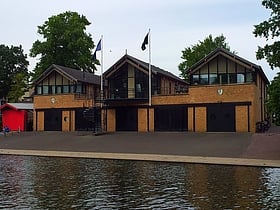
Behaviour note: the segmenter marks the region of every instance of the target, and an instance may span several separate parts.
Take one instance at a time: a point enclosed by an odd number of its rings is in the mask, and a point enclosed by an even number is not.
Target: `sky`
[[[40,26],[52,16],[69,11],[77,12],[87,18],[91,24],[86,28],[86,32],[91,35],[96,46],[102,35],[103,37],[103,70],[105,71],[109,68],[126,53],[146,62],[150,61],[149,60],[148,50],[142,51],[141,45],[149,29],[151,30],[151,60],[152,64],[179,76],[178,64],[182,62],[182,50],[197,44],[211,34],[214,38],[223,34],[232,51],[237,52],[239,56],[261,66],[269,80],[273,79],[279,69],[271,70],[266,60],[256,60],[256,53],[258,46],[264,46],[267,41],[263,38],[253,36],[254,26],[270,17],[270,11],[261,5],[261,0],[139,0],[40,0],[24,0],[26,1],[12,0],[6,1],[2,0],[0,10],[0,44],[17,46],[22,45],[25,54],[29,55],[32,44],[37,40],[42,40],[42,36],[37,33],[38,26]],[[29,71],[33,70],[39,58],[32,58],[28,56],[29,64]],[[100,74],[101,67],[98,67],[96,74]],[[101,56],[97,54],[97,60]]]

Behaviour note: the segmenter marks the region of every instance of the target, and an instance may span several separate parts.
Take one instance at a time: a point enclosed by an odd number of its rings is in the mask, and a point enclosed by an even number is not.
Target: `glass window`
[[[56,93],[56,87],[57,86],[53,85],[51,87],[51,93],[54,94]]]
[[[82,93],[82,85],[77,85],[76,88],[76,93]]]
[[[253,82],[253,76],[252,72],[247,72],[246,75],[246,82]]]
[[[136,92],[141,92],[141,84],[136,84]]]
[[[63,85],[63,93],[69,93],[69,86],[67,85]]]
[[[192,83],[196,85],[199,84],[199,75],[192,75]]]
[[[237,83],[244,83],[245,82],[245,78],[244,74],[240,73],[238,73],[237,76]]]
[[[41,95],[42,93],[42,86],[37,86],[36,91],[38,95]]]
[[[219,83],[222,84],[228,84],[228,75],[226,74],[219,74]]]
[[[61,94],[62,92],[62,86],[60,85],[58,86],[56,86],[56,93]]]
[[[75,91],[75,85],[70,85],[70,93],[74,93]]]
[[[218,75],[216,74],[209,74],[209,84],[218,84],[219,83],[218,80]]]
[[[232,84],[236,83],[237,79],[237,75],[234,73],[230,73],[229,76],[229,83]]]
[[[49,86],[45,85],[43,87],[43,94],[49,94]]]
[[[200,83],[203,84],[208,84],[208,74],[201,74],[200,77]]]

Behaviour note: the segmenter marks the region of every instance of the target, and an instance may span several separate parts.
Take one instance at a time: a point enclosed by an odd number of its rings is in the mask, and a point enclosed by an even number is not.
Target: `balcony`
[[[131,89],[125,89],[119,90],[121,89],[116,89],[109,91],[109,96],[106,100],[106,102],[115,102],[119,101],[134,102],[147,102],[149,97],[147,88],[141,91],[137,91],[133,88]],[[188,87],[186,86],[177,86],[173,88],[153,88],[152,91],[152,96],[162,96],[173,95],[188,94]]]

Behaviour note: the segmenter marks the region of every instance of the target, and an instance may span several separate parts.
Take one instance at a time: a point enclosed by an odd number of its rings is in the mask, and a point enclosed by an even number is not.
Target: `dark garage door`
[[[61,131],[62,129],[62,111],[59,109],[49,109],[44,111],[44,130],[47,131]]]
[[[155,119],[154,120],[155,127],[155,131],[187,131],[187,107],[183,106],[158,106],[160,107],[155,107],[154,112]]]
[[[235,105],[233,104],[210,104],[208,105],[207,106],[207,131],[210,132],[235,132]]]
[[[116,130],[119,131],[138,131],[138,109],[133,107],[127,107],[125,108],[116,108]]]

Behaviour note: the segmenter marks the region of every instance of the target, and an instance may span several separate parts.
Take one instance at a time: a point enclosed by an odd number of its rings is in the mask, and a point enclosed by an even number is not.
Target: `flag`
[[[94,53],[93,56],[93,60],[96,60],[96,52],[101,50],[101,38],[98,43]]]
[[[144,51],[146,48],[147,43],[148,45],[148,39],[149,33],[146,34],[148,35],[146,35],[142,44],[141,49]]]
[[[101,38],[98,43],[95,51],[100,51],[101,49]]]

